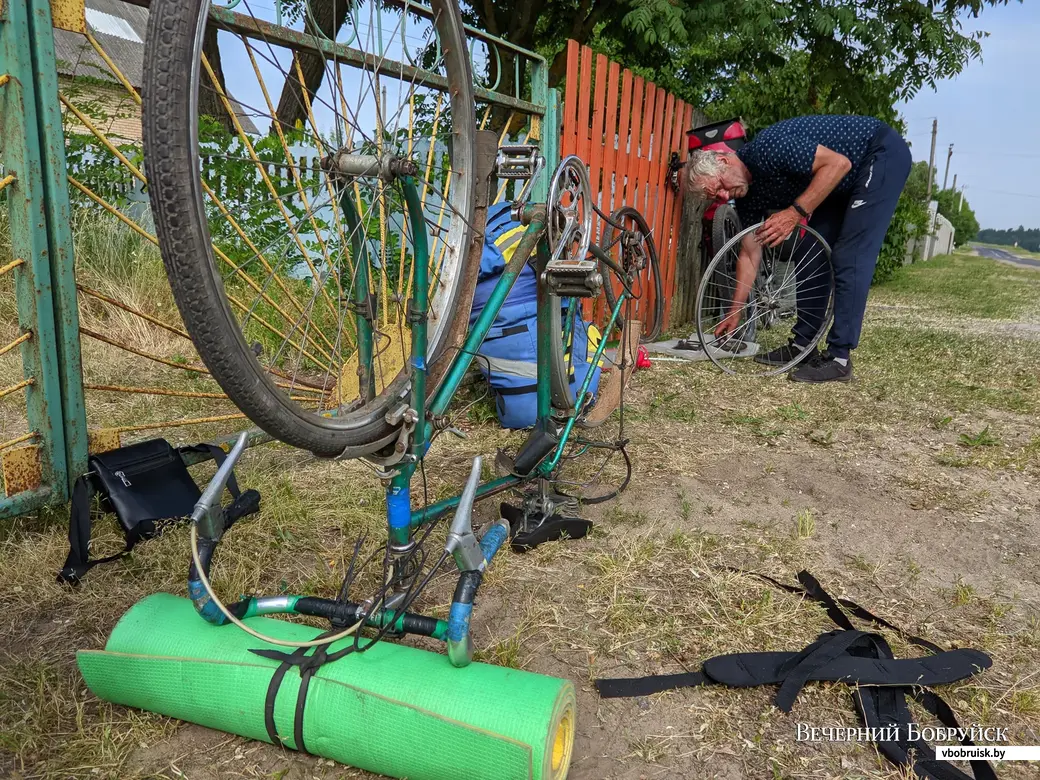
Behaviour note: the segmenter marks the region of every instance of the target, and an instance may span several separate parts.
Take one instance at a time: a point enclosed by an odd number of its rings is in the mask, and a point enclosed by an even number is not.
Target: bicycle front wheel
[[[723,244],[705,271],[698,293],[695,316],[700,344],[711,361],[729,374],[766,376],[787,371],[812,352],[828,330],[833,312],[834,279],[830,248],[822,236],[808,226],[799,225],[788,239],[777,247],[763,247],[761,263],[750,282],[746,296],[741,298],[738,291],[740,245],[746,236],[754,234],[765,223],[759,223],[738,232]],[[730,329],[722,325],[727,319]]]
[[[410,387],[408,364],[417,280],[429,272],[428,367],[467,320],[466,268],[474,203],[474,101],[462,20],[455,1],[433,0],[432,13],[368,0],[320,6],[306,2],[282,19],[282,6],[250,0],[211,10],[207,0],[152,0],[145,62],[143,117],[146,165],[157,238],[178,308],[203,362],[233,402],[259,427],[277,439],[324,456],[374,451],[395,434],[386,413],[406,398]]]

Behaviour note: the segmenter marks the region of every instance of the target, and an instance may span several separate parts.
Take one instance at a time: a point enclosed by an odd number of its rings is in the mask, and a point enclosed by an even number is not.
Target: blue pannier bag
[[[537,281],[533,268],[527,263],[520,273],[474,361],[488,381],[495,399],[496,413],[502,427],[513,429],[529,428],[535,424],[537,416]],[[475,324],[525,231],[524,226],[509,217],[510,203],[492,205],[488,210],[487,229],[470,318],[470,325]],[[594,354],[600,335],[596,327],[584,321],[579,312],[575,317],[573,341],[575,345],[571,355],[571,387],[575,396],[591,367],[589,360]],[[587,392],[593,396],[598,388],[601,369],[596,366]],[[567,321],[566,301],[563,313],[563,323]]]

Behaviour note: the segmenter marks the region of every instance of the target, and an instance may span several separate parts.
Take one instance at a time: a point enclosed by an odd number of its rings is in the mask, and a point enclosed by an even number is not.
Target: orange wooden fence
[[[675,284],[682,198],[667,183],[668,163],[674,150],[685,160],[686,132],[692,127],[694,108],[652,83],[648,82],[575,41],[569,40],[568,45],[561,155],[578,155],[588,165],[593,192],[598,194],[597,206],[607,214],[624,205],[635,207],[643,214],[652,231],[659,256],[663,292],[665,297],[664,322],[667,326]],[[636,310],[652,303],[652,291],[646,291]],[[596,239],[603,223],[597,218]]]

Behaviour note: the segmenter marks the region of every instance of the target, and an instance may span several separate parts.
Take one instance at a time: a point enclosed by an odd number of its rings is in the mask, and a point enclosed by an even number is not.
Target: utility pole
[[[960,191],[960,197],[958,209],[959,213],[963,208],[963,204],[964,190],[967,185],[963,185]]]
[[[949,147],[947,161],[945,170],[944,179],[943,190],[945,190],[947,185],[948,176],[950,163],[951,157],[952,159],[953,147],[954,145],[951,143]]]
[[[955,193],[957,190],[957,175],[955,172],[952,188]]]
[[[934,167],[937,133],[937,117],[933,122],[930,157],[929,162],[927,180],[926,203],[931,202],[931,197],[934,174]]]

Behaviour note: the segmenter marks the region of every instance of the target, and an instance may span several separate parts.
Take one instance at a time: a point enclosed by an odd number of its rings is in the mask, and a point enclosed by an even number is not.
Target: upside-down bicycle
[[[546,203],[530,203],[532,186],[546,164],[536,143],[499,144],[499,135],[477,129],[473,80],[459,8],[455,0],[435,0],[430,9],[411,3],[349,3],[340,38],[304,4],[304,34],[289,35],[246,2],[210,9],[207,0],[152,0],[142,115],[150,195],[160,248],[180,313],[202,359],[231,400],[267,435],[321,457],[361,459],[386,487],[387,540],[366,557],[357,541],[340,592],[333,598],[305,595],[248,596],[225,605],[209,581],[210,566],[220,542],[240,512],[220,507],[219,496],[248,439],[242,434],[193,514],[189,594],[199,614],[212,625],[235,624],[268,645],[319,649],[323,660],[365,654],[387,636],[417,635],[444,641],[452,667],[470,667],[475,649],[468,621],[486,566],[509,539],[518,551],[557,535],[581,535],[587,527],[568,511],[618,494],[631,477],[622,409],[614,413],[632,364],[630,329],[623,329],[615,354],[618,391],[590,399],[591,372],[575,385],[570,366],[580,301],[606,294],[610,306],[604,332],[610,335],[623,317],[637,329],[630,303],[655,285],[658,328],[662,303],[653,237],[638,210],[598,212],[584,163],[569,156],[552,173]],[[411,483],[436,437],[455,428],[450,406],[520,272],[530,262],[537,272],[537,423],[515,455],[495,458],[500,475],[484,482],[478,457],[461,494],[435,503],[413,501]],[[468,319],[483,243],[483,222],[496,179],[514,189],[512,213],[524,235],[474,325]],[[550,714],[548,748],[529,759],[534,777],[565,777],[573,741],[574,695],[569,686]],[[450,556],[460,572],[446,619],[412,612],[420,595]],[[282,638],[262,629],[261,616],[280,613],[328,619],[332,630],[307,640]],[[522,502],[478,536],[472,522],[473,501],[531,485]],[[235,71],[256,74],[250,87],[226,88],[213,40],[236,42]],[[374,560],[382,563],[375,592],[353,594],[362,566]],[[436,521],[455,511],[439,556],[425,549]],[[562,472],[585,454],[597,464],[572,478]],[[277,107],[265,82],[273,73],[284,81]],[[596,213],[608,227],[602,247],[592,241]],[[588,361],[598,366],[608,353],[604,337]],[[427,36],[405,34],[415,19],[425,20]],[[248,178],[233,176],[241,161],[256,169]],[[232,66],[225,46],[223,72]],[[610,482],[601,493],[588,486]]]

